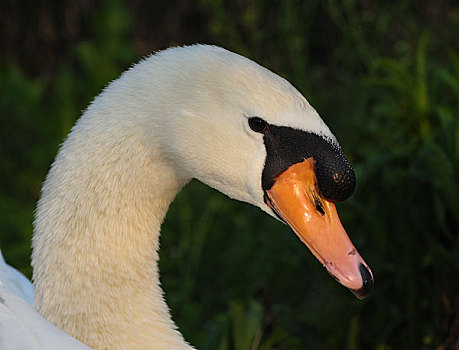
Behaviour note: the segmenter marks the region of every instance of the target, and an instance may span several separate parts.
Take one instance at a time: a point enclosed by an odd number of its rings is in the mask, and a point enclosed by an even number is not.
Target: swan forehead
[[[187,88],[181,91],[185,91],[185,101],[194,101],[194,107],[189,105],[187,109],[197,112],[205,113],[213,118],[218,119],[244,115],[248,117],[257,116],[274,125],[284,126],[317,134],[336,143],[336,139],[315,110],[297,89],[286,80],[247,58],[218,47],[202,45],[197,46],[171,49],[178,51],[179,54],[171,55],[174,60],[173,64],[177,66],[175,70]]]

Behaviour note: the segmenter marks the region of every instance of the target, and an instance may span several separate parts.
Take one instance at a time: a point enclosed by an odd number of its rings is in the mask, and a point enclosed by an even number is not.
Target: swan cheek
[[[254,157],[248,159],[247,163],[246,186],[246,191],[250,196],[251,200],[249,203],[259,207],[270,215],[275,217],[272,212],[272,210],[268,207],[266,205],[263,198],[264,193],[262,189],[262,175],[263,169],[265,165],[266,153],[265,146],[259,148],[256,152]]]
[[[290,226],[302,241],[335,279],[350,290],[360,299],[367,297],[371,291],[374,283],[371,271],[359,254],[350,240],[340,221],[334,204],[320,195],[314,170],[314,162],[311,157],[304,161],[293,165],[275,179],[273,186],[269,190],[265,191],[267,204]]]

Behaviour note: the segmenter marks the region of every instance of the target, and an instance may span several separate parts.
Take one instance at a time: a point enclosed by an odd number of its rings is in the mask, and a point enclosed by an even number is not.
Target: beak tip
[[[372,273],[369,270],[364,264],[360,263],[360,264],[359,268],[362,279],[362,287],[359,289],[355,289],[351,290],[356,297],[361,300],[366,298],[371,292],[373,288],[374,284],[374,281]]]

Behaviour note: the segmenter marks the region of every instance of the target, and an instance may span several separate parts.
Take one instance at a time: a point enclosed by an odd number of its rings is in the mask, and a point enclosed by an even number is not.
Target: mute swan
[[[346,199],[354,190],[355,176],[335,137],[302,95],[285,80],[248,59],[215,46],[195,45],[161,51],[141,61],[108,86],[91,104],[73,128],[60,150],[45,181],[36,212],[32,258],[36,311],[71,336],[95,349],[191,349],[173,323],[161,289],[157,267],[160,227],[170,203],[185,184],[194,177],[234,199],[250,203],[288,224],[333,277],[362,299],[368,295],[373,285],[372,273],[350,241],[340,222],[333,202]],[[45,321],[4,282],[0,287],[0,325],[5,332],[14,331],[11,325],[15,320],[23,326],[23,332],[34,339],[28,347],[36,349],[87,348]],[[14,349],[28,339],[19,336],[17,343],[0,340],[1,349]],[[2,272],[1,281],[7,281],[7,274]],[[71,345],[56,345],[60,340]]]

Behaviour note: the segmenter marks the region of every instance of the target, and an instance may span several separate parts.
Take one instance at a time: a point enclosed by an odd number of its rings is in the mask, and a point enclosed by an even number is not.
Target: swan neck
[[[35,306],[39,313],[72,336],[95,349],[192,349],[183,339],[172,320],[161,290],[158,269],[158,258],[160,227],[171,201],[188,179],[180,177],[175,169],[162,155],[151,134],[147,134],[140,120],[122,118],[102,104],[103,111],[94,106],[89,108],[74,128],[62,147],[46,179],[37,209],[34,230],[32,264],[34,268]]]

